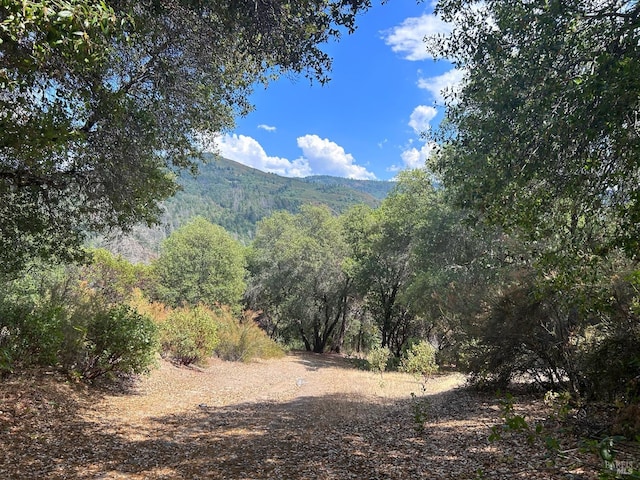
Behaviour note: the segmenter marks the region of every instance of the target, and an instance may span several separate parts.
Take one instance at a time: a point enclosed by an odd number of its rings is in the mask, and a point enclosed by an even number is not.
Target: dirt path
[[[213,361],[209,367],[198,369],[179,368],[165,362],[129,394],[105,394],[98,400],[67,385],[36,378],[11,380],[0,383],[0,434],[0,478],[5,479],[314,479],[523,478],[597,478],[589,459],[572,458],[570,462],[550,461],[543,448],[522,447],[523,439],[515,437],[491,444],[487,441],[490,426],[499,421],[496,402],[455,388],[464,381],[460,375],[441,376],[431,380],[425,393],[413,377],[393,372],[380,376],[355,369],[343,358],[293,353],[283,359],[247,364]],[[427,413],[423,432],[416,430],[416,402],[413,392],[420,403],[417,413]]]

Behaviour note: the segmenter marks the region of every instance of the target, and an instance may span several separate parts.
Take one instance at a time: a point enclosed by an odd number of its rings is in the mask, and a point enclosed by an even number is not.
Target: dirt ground
[[[295,353],[280,359],[244,364],[213,360],[206,368],[185,368],[162,362],[158,368],[125,391],[91,390],[65,381],[53,373],[39,372],[11,376],[0,382],[0,479],[359,479],[473,479],[480,478],[595,479],[600,465],[597,455],[582,448],[570,433],[563,432],[554,451],[546,449],[543,435],[530,436],[522,432],[505,432],[501,440],[489,442],[491,427],[501,423],[499,401],[492,395],[483,396],[462,388],[465,379],[459,374],[438,375],[427,382],[425,391],[413,376],[397,373],[379,375],[354,368],[353,364],[343,357]],[[533,401],[517,401],[515,406],[531,423],[549,414]]]

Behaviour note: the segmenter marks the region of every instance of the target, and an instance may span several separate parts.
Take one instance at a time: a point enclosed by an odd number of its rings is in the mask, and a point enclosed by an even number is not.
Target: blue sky
[[[391,0],[383,5],[377,4],[359,18],[357,31],[327,45],[325,49],[333,58],[332,80],[326,85],[312,84],[305,78],[282,78],[265,89],[259,86],[251,99],[256,109],[246,117],[238,119],[236,129],[217,138],[217,149],[223,156],[261,170],[292,177],[324,174],[344,177],[385,180],[393,178],[399,170],[421,166],[432,147],[419,134],[436,124],[442,116],[441,88],[458,83],[460,76],[447,61],[434,62],[427,54],[423,40],[426,34],[447,32],[450,28],[434,16],[430,2],[415,3],[410,0]]]

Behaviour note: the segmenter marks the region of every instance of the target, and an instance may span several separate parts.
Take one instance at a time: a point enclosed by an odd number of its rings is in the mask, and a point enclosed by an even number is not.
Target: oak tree
[[[508,228],[519,227],[536,240],[560,231],[566,233],[565,241],[571,241],[583,226],[607,232],[604,248],[622,244],[633,255],[637,254],[640,212],[640,131],[638,119],[640,108],[640,5],[635,1],[548,0],[496,1],[441,0],[435,10],[445,20],[453,23],[453,33],[445,37],[430,38],[427,46],[436,56],[450,60],[466,74],[457,95],[450,92],[445,123],[435,137],[452,147],[434,163],[447,188],[455,194],[459,205],[477,209],[487,218]]]
[[[158,203],[176,190],[176,173],[186,167],[195,168],[201,140],[231,127],[235,116],[251,110],[248,97],[253,87],[286,73],[302,74],[325,83],[332,59],[320,48],[327,41],[355,28],[355,15],[369,7],[369,0],[331,0],[282,2],[275,0],[208,1],[174,0],[31,0],[0,3],[0,258],[3,273],[15,273],[32,257],[73,259],[88,232],[128,229],[137,222],[153,222],[160,212]]]
[[[304,206],[298,214],[279,212],[259,223],[250,258],[249,267],[252,274],[248,291],[250,306],[254,309],[263,311],[270,321],[271,334],[288,342],[295,341],[301,342],[307,350],[321,353],[338,341],[348,321],[352,296],[352,279],[349,272],[347,258],[347,249],[338,221],[326,207]]]
[[[159,284],[158,295],[161,300],[173,306],[206,304],[212,306],[218,305],[239,306],[245,287],[245,253],[243,247],[221,227],[213,224],[200,217],[196,218],[175,231],[163,242],[160,256],[154,265]]]

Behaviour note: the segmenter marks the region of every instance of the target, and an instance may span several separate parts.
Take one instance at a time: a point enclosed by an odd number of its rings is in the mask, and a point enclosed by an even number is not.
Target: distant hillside
[[[134,261],[146,261],[157,253],[160,242],[172,231],[196,215],[200,215],[212,222],[222,226],[246,244],[253,238],[257,222],[276,211],[283,210],[295,213],[305,204],[326,205],[336,213],[341,213],[353,205],[364,203],[373,207],[377,206],[393,187],[394,182],[357,180],[325,176],[315,176],[303,178],[287,178],[255,169],[224,158],[210,156],[206,164],[200,166],[199,175],[195,178],[184,172],[179,181],[183,189],[163,204],[166,210],[161,226],[153,228],[136,228],[133,235],[108,243],[108,247]]]
[[[388,195],[395,184],[395,182],[387,181],[377,181],[352,179],[322,175],[310,176],[303,179],[305,182],[326,185],[334,185],[346,187],[366,193],[372,196],[378,200],[382,200]]]

